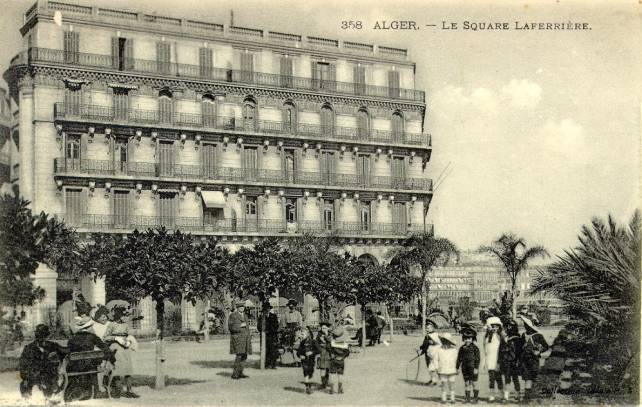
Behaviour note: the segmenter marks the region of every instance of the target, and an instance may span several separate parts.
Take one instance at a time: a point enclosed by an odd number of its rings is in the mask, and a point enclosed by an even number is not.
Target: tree
[[[537,257],[548,257],[549,255],[544,246],[535,246],[528,248],[525,240],[511,233],[504,233],[489,246],[482,246],[478,249],[480,253],[489,253],[496,257],[502,264],[511,281],[512,309],[512,319],[516,318],[517,311],[516,308],[518,292],[517,287],[517,280],[519,273],[528,266],[529,261]]]
[[[472,319],[473,309],[473,304],[468,296],[458,297],[458,302],[456,306],[456,311],[459,318],[464,322],[468,321]]]
[[[421,296],[422,312],[422,334],[425,335],[426,303],[426,299],[428,292],[427,274],[436,266],[446,264],[452,256],[459,258],[459,251],[454,243],[445,238],[436,238],[430,234],[425,233],[411,236],[402,242],[401,246],[392,250],[388,253],[388,257],[391,258],[391,264],[397,264],[407,270],[411,270],[412,266],[418,268],[420,277],[422,282]]]
[[[119,287],[124,298],[133,301],[149,297],[155,302],[157,322],[156,369],[156,389],[162,389],[166,385],[162,366],[163,358],[163,349],[165,300],[178,305],[185,294],[189,295],[194,279],[193,270],[200,268],[199,261],[203,260],[197,253],[192,236],[178,231],[171,234],[163,227],[142,233],[137,230],[125,237],[120,236],[100,238],[91,250],[97,256],[94,261],[94,268],[98,277],[105,277],[107,285],[114,287]]]
[[[299,279],[294,268],[290,264],[290,255],[277,238],[268,238],[251,247],[241,247],[234,255],[231,260],[231,267],[232,271],[229,282],[230,286],[235,296],[240,297],[251,295],[257,296],[262,307],[261,330],[261,349],[260,368],[265,369],[266,340],[265,333],[265,317],[270,297],[274,295],[278,289],[292,288]]]
[[[34,216],[29,208],[30,202],[16,196],[2,195],[0,201],[0,303],[13,307],[21,305],[32,305],[35,301],[44,297],[45,293],[40,287],[34,287],[31,279],[37,268],[39,263],[44,263],[60,272],[69,271],[79,273],[82,268],[82,259],[80,258],[77,234],[55,218],[50,218],[43,212]]]

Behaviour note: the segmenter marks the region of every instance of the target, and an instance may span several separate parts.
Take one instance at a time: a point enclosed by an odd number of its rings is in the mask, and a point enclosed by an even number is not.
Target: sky
[[[508,231],[524,237],[529,245],[543,245],[554,255],[576,245],[580,228],[596,216],[603,218],[610,214],[619,222],[626,222],[640,203],[640,174],[642,39],[642,2],[634,1],[456,1],[397,1],[329,0],[304,2],[284,0],[259,1],[165,0],[96,0],[82,3],[226,23],[234,10],[234,25],[406,48],[416,65],[416,88],[426,91],[427,107],[424,130],[432,134],[433,152],[427,171],[434,180],[446,173],[444,180],[436,186],[429,214],[437,235],[451,239],[463,250],[473,250]],[[0,65],[5,70],[11,57],[18,53],[22,15],[34,2],[30,0],[4,1],[1,18]],[[576,31],[514,30],[516,23],[587,23],[591,30]],[[420,30],[374,30],[374,24],[386,20],[414,20]],[[510,30],[463,30],[464,21],[482,23],[508,23]],[[362,30],[341,30],[341,21],[362,21]],[[454,21],[459,30],[443,30]]]

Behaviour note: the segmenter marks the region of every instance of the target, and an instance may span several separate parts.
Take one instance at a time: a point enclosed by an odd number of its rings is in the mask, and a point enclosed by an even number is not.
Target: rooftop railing
[[[367,176],[355,174],[330,173],[297,171],[288,172],[279,170],[219,167],[204,165],[165,163],[118,161],[111,160],[71,159],[55,158],[54,163],[54,175],[74,175],[83,174],[99,176],[114,176],[119,175],[137,177],[155,177],[170,178],[183,181],[214,180],[243,183],[275,183],[289,185],[330,186],[371,189],[415,190],[425,192],[432,191],[432,179],[384,176]]]
[[[431,146],[430,134],[411,133],[337,126],[325,126],[305,123],[291,124],[283,122],[264,120],[246,120],[239,118],[217,115],[205,115],[196,113],[168,112],[157,110],[125,109],[115,109],[109,106],[79,104],[81,105],[68,105],[58,101],[54,106],[54,120],[83,120],[111,124],[128,123],[132,124],[189,127],[203,129],[212,129],[271,134],[318,137],[327,140],[403,144],[415,146]]]
[[[425,102],[425,92],[416,90],[373,85],[366,85],[359,83],[316,79],[286,75],[212,67],[201,65],[187,64],[130,58],[120,58],[115,56],[77,52],[67,52],[62,50],[45,48],[29,48],[29,63],[50,63],[107,69],[121,71],[165,75],[169,76],[218,81],[311,91],[323,91],[334,93],[405,100],[420,102]]]
[[[57,214],[57,218],[65,221],[68,225],[91,231],[120,231],[125,232],[159,227],[163,226],[171,230],[194,233],[231,234],[263,234],[267,233],[274,234],[294,235],[306,233],[332,234],[340,236],[404,236],[414,233],[419,233],[425,230],[432,231],[432,225],[411,225],[403,223],[351,222],[320,222],[314,221],[286,222],[282,219],[238,219],[234,218],[216,219],[209,219],[205,217],[172,217],[129,215],[120,215],[86,214],[82,215],[64,214]]]

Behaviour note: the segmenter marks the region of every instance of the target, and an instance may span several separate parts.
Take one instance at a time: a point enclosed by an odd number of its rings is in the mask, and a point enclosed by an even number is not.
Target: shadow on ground
[[[305,394],[305,387],[297,387],[287,386],[283,388],[286,391],[294,392],[296,393]]]
[[[216,361],[191,361],[190,363],[194,365],[198,366],[202,368],[217,369],[232,369],[234,366],[234,360],[218,360]],[[260,367],[258,361],[251,361],[245,363],[245,368],[256,369]]]
[[[399,381],[409,385],[419,386],[423,386],[428,388],[432,388],[433,386],[429,386],[425,384],[427,383],[418,380],[402,379],[398,379]],[[439,386],[434,386],[436,387],[438,387]]]
[[[134,375],[131,377],[132,387],[139,387],[146,386],[151,388],[155,388],[155,383],[156,377],[152,375]],[[174,378],[166,376],[165,381],[166,386],[176,386],[187,385],[206,382],[203,380],[195,380],[183,378]]]

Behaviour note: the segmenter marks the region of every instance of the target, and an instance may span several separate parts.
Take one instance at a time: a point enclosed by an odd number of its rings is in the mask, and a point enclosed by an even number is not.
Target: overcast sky
[[[641,82],[641,5],[636,1],[569,2],[565,1],[506,1],[484,2],[323,0],[319,1],[207,1],[203,0],[151,1],[98,0],[83,3],[189,17],[227,24],[233,8],[235,25],[407,48],[417,65],[417,88],[427,92],[426,131],[433,135],[433,154],[428,171],[435,180],[450,162],[451,172],[436,190],[429,214],[438,235],[452,239],[461,249],[475,249],[508,230],[525,237],[529,244],[542,244],[554,254],[577,243],[577,231],[594,216],[604,217],[610,213],[625,222],[639,205]],[[17,51],[22,14],[34,1],[13,0],[4,4],[1,17],[0,63],[4,70]],[[515,22],[589,23],[591,31],[515,31]],[[498,31],[441,30],[442,21],[453,22],[507,22],[512,30]],[[372,30],[376,21],[413,20],[422,28],[416,31]],[[365,28],[349,31],[340,29],[342,20],[361,20]]]

